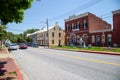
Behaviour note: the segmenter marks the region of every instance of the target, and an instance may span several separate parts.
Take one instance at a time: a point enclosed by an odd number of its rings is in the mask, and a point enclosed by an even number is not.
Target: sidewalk
[[[111,52],[101,51],[97,51],[85,50],[71,50],[60,48],[52,48],[50,49],[62,50],[71,51],[82,52],[89,53],[100,54],[113,55],[115,55],[120,56],[120,53],[118,52]]]
[[[15,62],[12,57],[9,53],[7,49],[4,49],[0,50],[0,66],[1,64],[0,71],[1,75],[0,76],[0,80],[10,79],[11,80],[23,80],[22,76],[16,64],[15,63]],[[3,63],[5,64],[2,64]],[[3,71],[4,71],[4,72],[3,73]]]

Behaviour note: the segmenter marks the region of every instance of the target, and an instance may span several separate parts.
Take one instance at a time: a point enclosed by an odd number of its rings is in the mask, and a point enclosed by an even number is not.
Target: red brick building
[[[113,46],[120,46],[120,9],[112,12],[113,14]]]
[[[71,16],[67,19],[65,19],[65,44],[68,45],[72,44],[77,45],[81,44],[82,45],[87,44],[85,45],[91,44],[95,46],[111,46],[112,44],[112,33],[113,31],[110,24],[109,24],[105,21],[95,15],[91,13],[87,12],[87,13],[82,14],[75,16],[76,15]]]

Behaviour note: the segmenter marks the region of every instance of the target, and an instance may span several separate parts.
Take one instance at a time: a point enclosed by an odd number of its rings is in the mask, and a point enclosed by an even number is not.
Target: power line
[[[100,15],[105,17],[101,17],[102,19],[111,18],[112,16],[112,14],[110,13],[108,13],[106,14]],[[17,31],[22,32],[26,31],[25,30],[21,30],[17,29],[7,28],[7,30]],[[100,21],[97,19],[95,20],[91,20],[94,21]],[[98,18],[100,18],[99,16]],[[44,25],[43,27],[45,27]],[[97,16],[96,15],[96,17],[97,17]],[[63,24],[63,26],[64,26],[64,25]]]
[[[72,14],[79,12],[81,10],[83,10],[87,8],[91,7],[96,4],[102,1],[103,0],[94,0],[87,2],[87,3],[80,6],[70,11],[63,14],[50,19],[49,18],[50,22],[52,20],[57,20],[62,18],[68,16],[68,14]],[[73,12],[74,12],[75,13],[73,13]]]
[[[22,32],[25,30],[13,29],[7,28],[7,30],[17,31]]]
[[[73,14],[73,12],[76,13],[80,11],[88,8],[91,7],[100,2],[104,0],[92,0],[88,2],[70,11],[63,14],[49,19],[49,21],[52,21],[61,19],[68,16],[68,14]],[[106,14],[101,15],[102,19],[109,18],[104,16],[107,16],[112,13],[108,13]],[[7,30],[19,31],[23,32],[24,30],[13,29],[9,29]],[[26,24],[40,24],[38,23],[23,23]],[[22,23],[22,25],[23,25],[23,24]]]

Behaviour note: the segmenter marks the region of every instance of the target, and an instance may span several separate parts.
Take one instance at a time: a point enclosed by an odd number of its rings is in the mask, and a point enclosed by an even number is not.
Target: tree
[[[38,29],[30,29],[26,30],[23,34],[24,36],[24,38],[27,42],[31,42],[32,40],[32,36],[27,37],[27,34],[34,33],[34,32],[40,30]]]
[[[6,29],[5,25],[0,25],[0,40],[7,38],[6,37],[7,32],[6,32],[5,28]]]
[[[2,47],[2,40],[7,38],[6,33],[7,35],[6,29],[5,31],[6,27],[4,25],[0,25],[0,50]]]
[[[11,42],[15,43],[14,42],[16,43],[17,41],[18,35],[16,34],[11,33],[13,32],[7,32],[7,40],[8,38]]]
[[[24,17],[24,11],[29,8],[30,8],[33,1],[34,0],[0,0],[0,24],[3,25],[4,24],[5,25],[10,22],[10,23],[14,22],[18,23],[22,22],[22,21]]]

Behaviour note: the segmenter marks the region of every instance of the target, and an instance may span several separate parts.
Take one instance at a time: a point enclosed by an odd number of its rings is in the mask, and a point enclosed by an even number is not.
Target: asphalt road
[[[45,48],[31,48],[30,46],[30,48],[22,50],[12,51],[11,54],[13,55],[17,62],[20,66],[25,72],[28,76],[30,80],[120,80],[120,56],[110,55],[97,54],[78,52],[66,51],[49,49]]]

